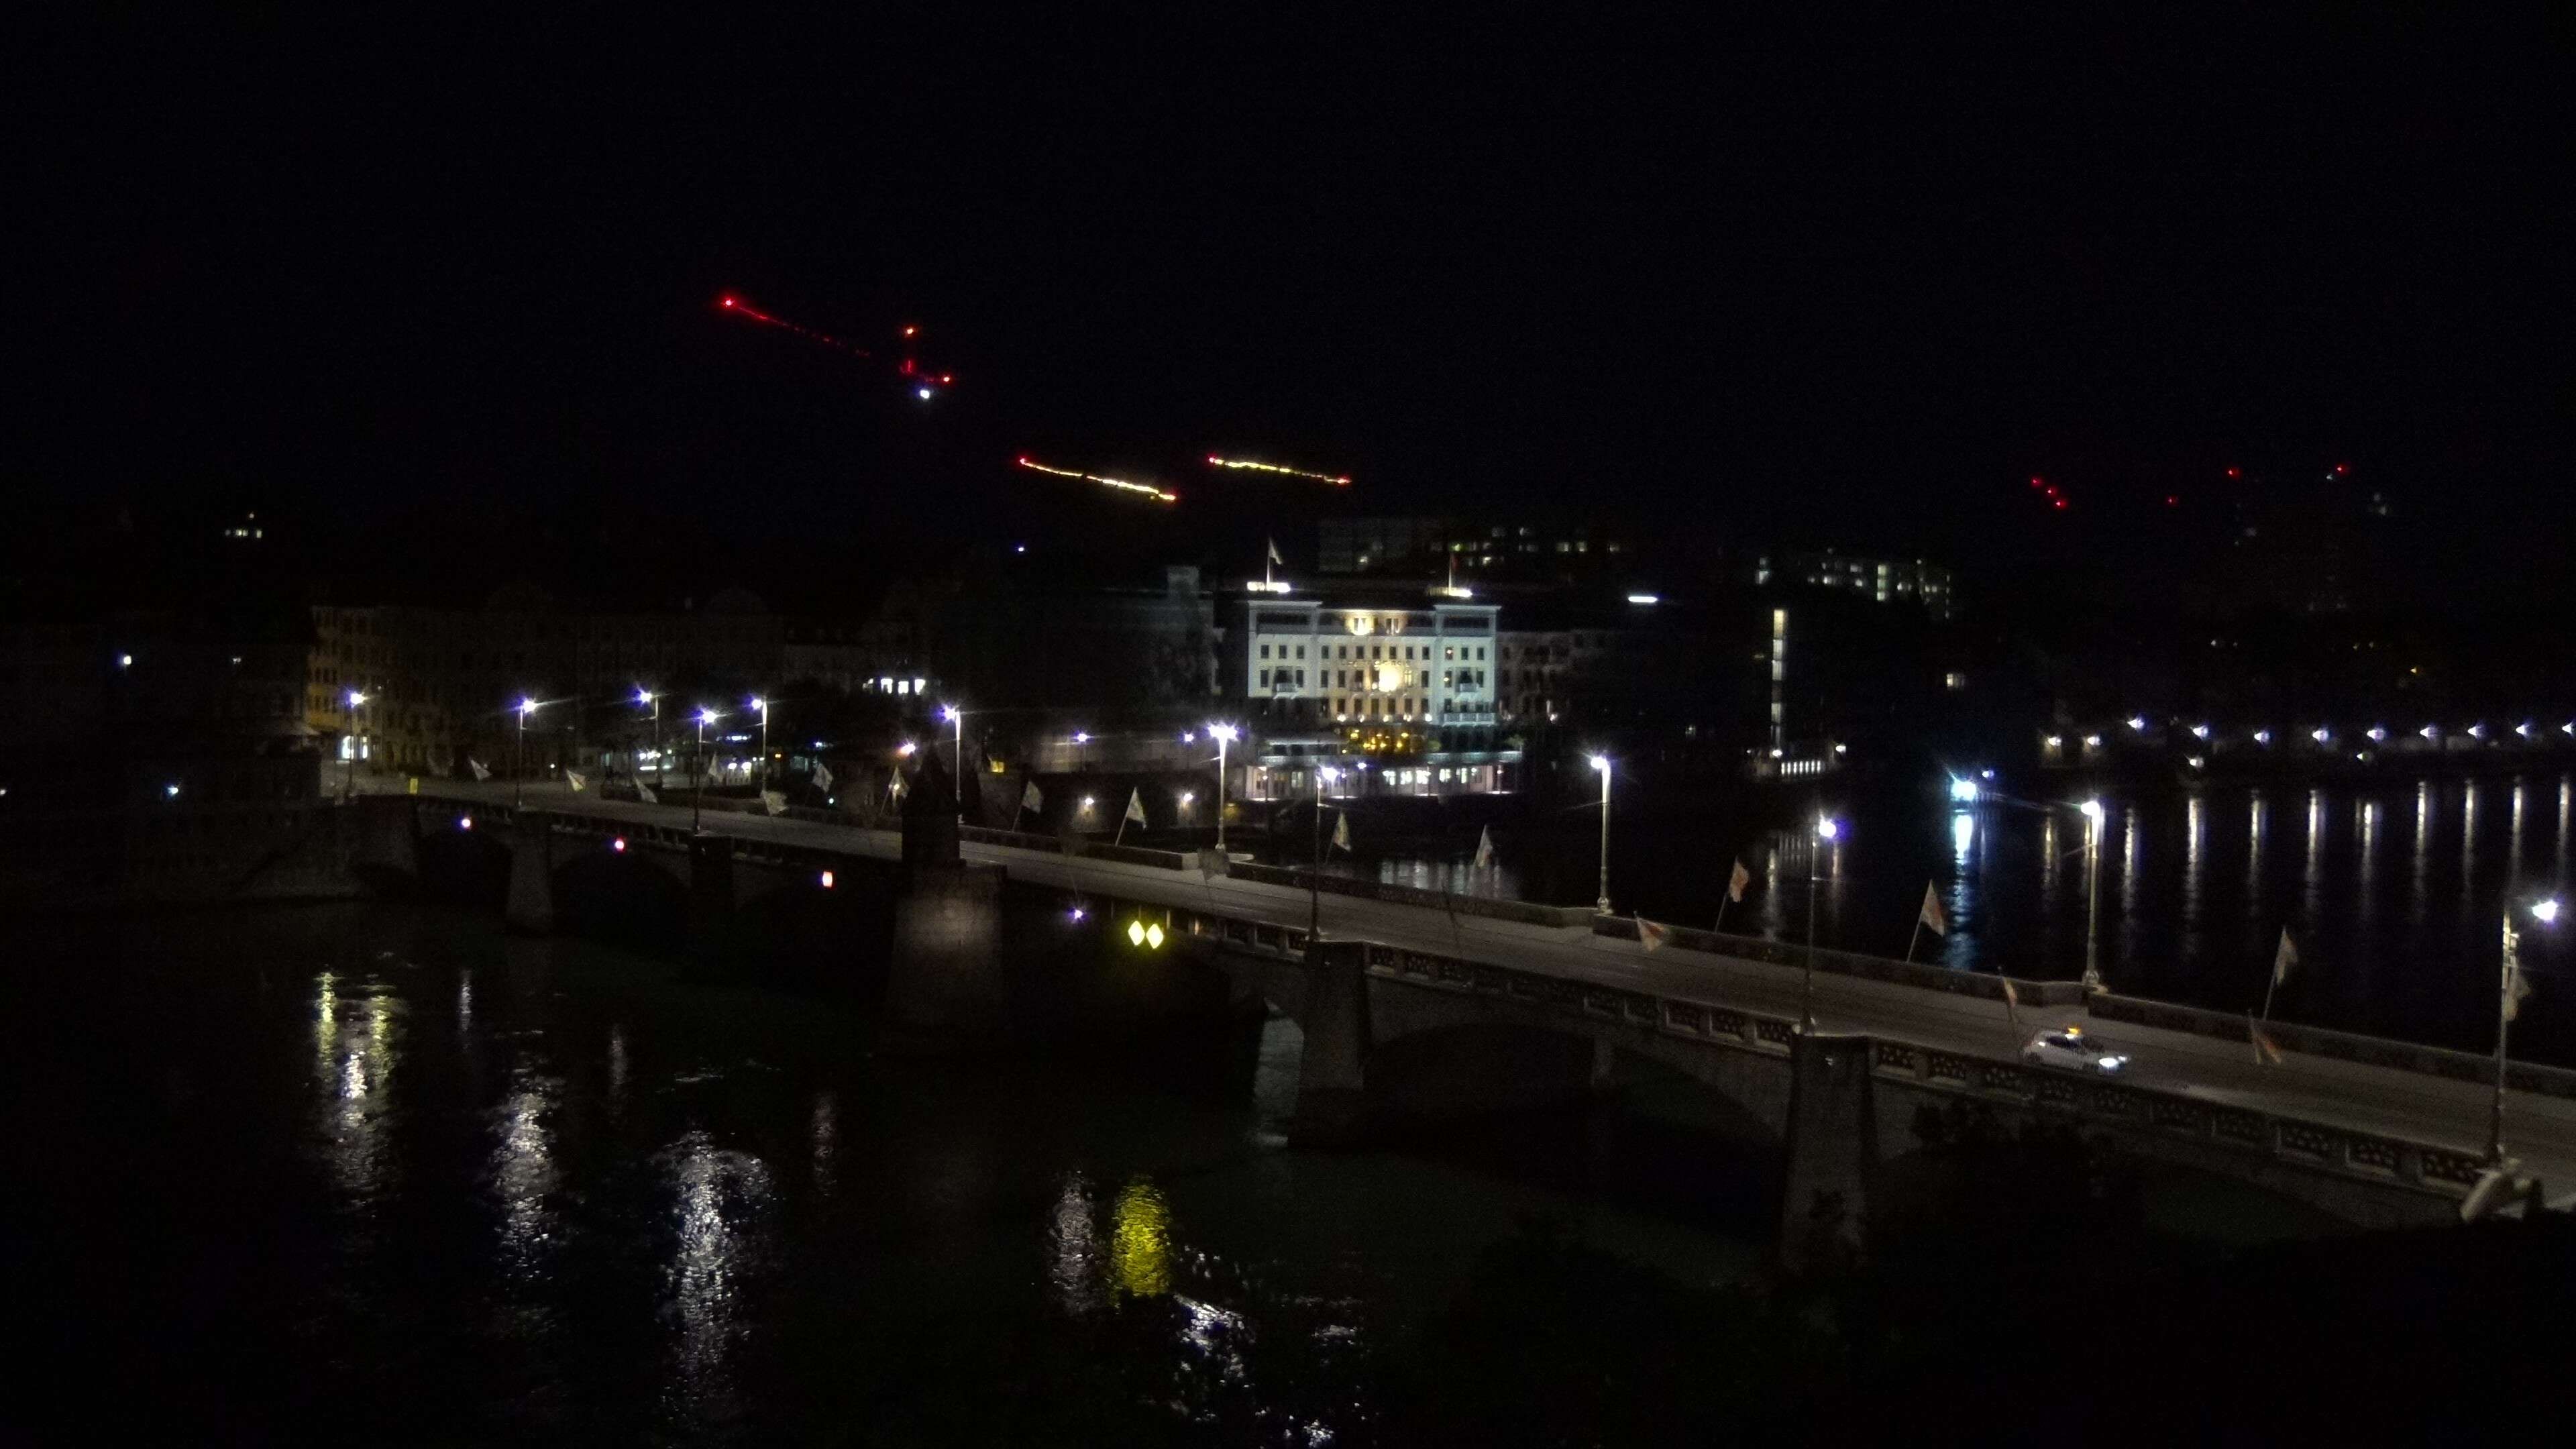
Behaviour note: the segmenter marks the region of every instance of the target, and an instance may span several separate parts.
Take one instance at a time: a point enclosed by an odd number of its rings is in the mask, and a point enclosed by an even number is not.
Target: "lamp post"
[[[1824,846],[1838,840],[1840,823],[1831,817],[1820,814],[1814,826],[1814,843],[1811,847],[1806,917],[1806,945],[1802,975],[1801,1006],[1801,1032],[1812,1036],[1815,1026],[1812,1010],[1812,989],[1815,954],[1815,909],[1820,883],[1818,860]]]
[[[539,707],[538,702],[524,696],[517,706],[517,735],[513,785],[514,789],[513,799],[514,811],[521,805],[523,799],[525,730],[528,720]]]
[[[637,704],[651,708],[652,738],[657,770],[656,793],[665,785],[664,760],[660,743],[659,727],[661,699],[659,695],[639,686],[637,693]]]
[[[1608,861],[1611,782],[1613,762],[1606,754],[1596,754],[1589,757],[1589,764],[1601,775],[1600,826],[1597,913],[1607,915],[1611,910]]]
[[[1211,723],[1207,729],[1218,743],[1216,810],[1217,829],[1216,840],[1217,848],[1221,857],[1225,852],[1225,831],[1227,770],[1226,759],[1228,745],[1238,737],[1238,730],[1231,723]]]
[[[692,833],[701,831],[704,763],[704,748],[707,726],[720,716],[708,708],[702,707],[696,716],[697,736],[697,747],[692,759]]]
[[[2088,994],[2103,990],[2098,968],[2099,845],[2106,812],[2098,797],[2084,800],[2079,808],[2087,822],[2087,921],[2084,970],[2082,982]]]
[[[964,824],[962,781],[962,722],[964,711],[952,703],[942,706],[941,717],[953,725],[952,792],[957,809],[957,823],[962,828]]]
[[[1320,935],[1320,877],[1322,844],[1321,825],[1327,783],[1338,773],[1330,766],[1318,765],[1314,771],[1315,787],[1314,810],[1312,825],[1313,858],[1310,870],[1310,942]]]
[[[762,745],[760,774],[757,788],[765,792],[769,776],[769,703],[765,697],[752,697],[747,701],[748,707],[759,712]]]
[[[2526,990],[2519,978],[2518,946],[2519,936],[2513,918],[2513,906],[2509,901],[2502,913],[2502,942],[2494,1087],[2491,1106],[2488,1162],[2490,1169],[2500,1169],[2504,1162],[2503,1122],[2506,1084],[2508,1027],[2517,1013],[2519,1000]],[[2528,908],[2532,916],[2544,925],[2553,924],[2559,913],[2559,902],[2552,898],[2531,903]]]
[[[348,725],[344,761],[344,802],[354,799],[354,763],[358,750],[357,710],[369,698],[362,691],[351,689],[345,695]]]

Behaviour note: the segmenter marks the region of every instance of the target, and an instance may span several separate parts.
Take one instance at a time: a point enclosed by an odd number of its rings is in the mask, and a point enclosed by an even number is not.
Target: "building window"
[[[1259,687],[1266,688],[1270,687],[1271,681],[1271,671],[1267,668],[1259,670],[1258,681]]]
[[[1296,659],[1303,660],[1306,656],[1306,646],[1301,644],[1296,647]],[[1303,670],[1299,672],[1302,681]]]
[[[1267,660],[1270,656],[1270,646],[1266,643],[1259,645],[1258,657]]]

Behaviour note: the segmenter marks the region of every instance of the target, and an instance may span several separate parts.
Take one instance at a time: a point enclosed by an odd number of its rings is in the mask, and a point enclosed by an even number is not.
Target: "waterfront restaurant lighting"
[[[2367,737],[2375,743],[2384,742],[2387,737],[2387,730],[2381,726],[2375,725],[2366,732]]]
[[[2191,732],[2196,738],[2207,740],[2211,733],[2211,726],[2206,723],[2201,723],[2193,726]]]
[[[2331,738],[2331,733],[2328,728],[2321,726],[2311,730],[2311,739],[2320,744],[2328,743]]]
[[[1978,784],[1975,780],[1961,777],[1953,777],[1949,784],[1949,796],[1952,801],[1963,804],[1973,803],[1978,799],[1980,791]]]
[[[2128,727],[2134,732],[2143,732],[2146,727],[2146,722],[2143,716],[2132,716],[2126,722]]]

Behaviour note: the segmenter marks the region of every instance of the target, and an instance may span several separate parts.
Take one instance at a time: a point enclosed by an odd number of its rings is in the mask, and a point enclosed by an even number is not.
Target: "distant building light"
[[[1978,783],[1971,779],[1952,777],[1949,786],[1949,795],[1954,802],[1965,803],[1973,803],[1978,799],[1980,791]]]
[[[469,831],[473,828],[473,818],[469,815],[460,817],[458,823],[458,829]]]
[[[622,837],[618,837],[612,840],[612,850],[621,854],[627,849],[627,841]]]
[[[1633,605],[1654,605],[1660,602],[1659,595],[1651,593],[1631,593],[1626,596],[1627,602]]]
[[[133,656],[129,653],[119,654],[117,662],[120,668],[130,668],[133,662]]]
[[[2052,735],[2045,738],[2046,748],[2057,749],[2062,747],[2063,741],[2062,736]]]
[[[2098,734],[2089,734],[2084,737],[2084,743],[2087,748],[2099,748],[2102,743],[2102,737]]]
[[[2195,737],[2205,740],[2209,738],[2212,727],[2205,723],[2193,725],[2191,732]]]
[[[2311,739],[2320,744],[2327,743],[2331,738],[2331,730],[2321,726],[2311,731]]]
[[[2268,745],[2272,739],[2271,733],[2266,729],[2259,729],[2251,736],[2259,744]]]
[[[181,787],[179,783],[173,782],[165,785],[165,793],[168,798],[176,798],[181,792]]]
[[[2142,732],[2146,727],[2146,722],[2143,716],[2132,716],[2126,722],[2127,726],[2134,732]]]
[[[2387,732],[2385,728],[2380,726],[2374,726],[2366,732],[2367,737],[2374,742],[2383,742],[2387,737]]]
[[[822,888],[827,890],[835,888],[836,883],[836,876],[834,871],[826,869],[819,873],[819,883]]]

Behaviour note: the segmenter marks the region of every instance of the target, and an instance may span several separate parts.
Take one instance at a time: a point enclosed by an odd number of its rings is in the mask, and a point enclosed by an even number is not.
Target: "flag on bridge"
[[[828,793],[833,789],[833,777],[827,765],[817,762],[812,777],[816,788]]]
[[[1668,944],[1671,927],[1651,922],[1639,915],[1635,920],[1640,942],[1644,950],[1650,953]]]
[[[491,770],[482,762],[469,757],[467,762],[476,781],[481,782],[488,781],[491,777]]]
[[[774,816],[782,814],[788,808],[786,798],[782,792],[771,790],[762,790],[759,795],[768,814]]]
[[[1149,824],[1144,808],[1141,803],[1141,787],[1131,787],[1131,797],[1122,816],[1122,824],[1130,820],[1144,827]]]
[[[2281,1050],[2259,1023],[2249,1020],[2248,1026],[2250,1039],[2255,1050],[2255,1061],[2257,1065],[2280,1065],[2283,1059]]]
[[[1347,811],[1337,812],[1337,820],[1331,844],[1347,854],[1353,851]]]
[[[1284,560],[1276,546],[1275,539],[1268,539],[1267,544],[1267,562],[1272,565],[1285,567]]]
[[[649,786],[643,784],[639,781],[636,786],[639,801],[649,805],[658,804],[658,798],[656,792]]]
[[[1920,926],[1946,939],[1948,922],[1932,882],[1928,883],[1918,918]]]
[[[1727,898],[1734,903],[1741,903],[1751,880],[1749,872],[1739,857],[1734,861],[1727,889]]]
[[[2285,982],[2288,976],[2298,963],[2299,957],[2297,950],[2285,926],[2280,933],[2271,984],[2275,987]]]
[[[2517,1019],[2521,1002],[2531,994],[2532,989],[2517,958],[2506,963],[2506,983],[2504,991],[2503,1018],[2507,1023]]]
[[[1481,870],[1489,867],[1493,864],[1494,851],[1490,833],[1490,826],[1485,826],[1480,832],[1480,837],[1473,861],[1473,868]]]
[[[1033,779],[1025,783],[1021,804],[1024,810],[1035,812],[1041,811],[1043,807],[1043,796]]]
[[[2008,1020],[2013,1030],[2018,1031],[2018,996],[2013,980],[2008,977],[1999,977],[2004,1001],[2006,1002]]]
[[[572,791],[579,792],[585,789],[587,782],[584,776],[578,771],[566,771],[566,779]]]

